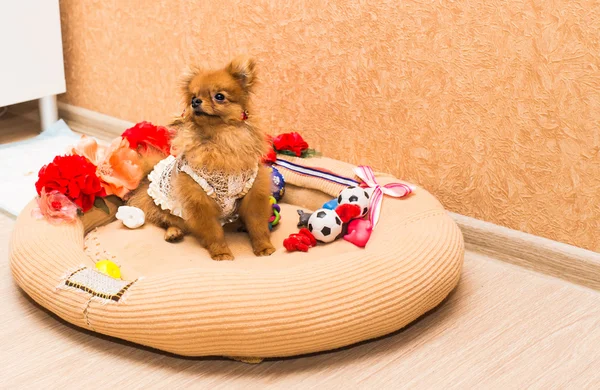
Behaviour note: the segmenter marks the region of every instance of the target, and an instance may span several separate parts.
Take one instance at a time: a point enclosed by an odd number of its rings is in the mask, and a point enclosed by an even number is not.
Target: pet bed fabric
[[[259,258],[253,256],[247,238],[239,233],[229,233],[227,238],[236,257],[234,262],[214,262],[191,236],[178,244],[164,243],[162,230],[150,225],[131,231],[114,222],[115,207],[111,205],[111,215],[94,209],[72,224],[54,225],[31,217],[32,201],[18,217],[11,241],[10,257],[12,273],[18,285],[38,303],[72,324],[97,332],[177,354],[191,356],[281,357],[334,349],[387,334],[402,328],[439,304],[457,284],[463,263],[464,246],[460,230],[435,198],[419,187],[411,196],[401,199],[384,198],[380,220],[366,248],[360,249],[343,240],[314,247],[307,253],[287,253],[282,247],[283,237],[296,230],[297,208],[316,209],[336,195],[345,186],[278,167],[287,181],[281,225],[273,232],[273,243],[279,248],[271,257]],[[285,159],[299,165],[319,167],[346,177],[354,177],[352,165],[325,158],[298,159],[289,157]],[[94,261],[109,258],[121,266],[122,281],[92,272]],[[390,176],[376,175],[380,184],[400,181]]]

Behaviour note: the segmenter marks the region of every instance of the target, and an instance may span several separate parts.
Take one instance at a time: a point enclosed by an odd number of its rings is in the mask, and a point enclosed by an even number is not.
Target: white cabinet
[[[59,6],[58,0],[0,0],[0,107],[31,100],[40,99],[40,105],[42,120],[42,129],[56,120],[56,95],[66,91],[64,72]]]

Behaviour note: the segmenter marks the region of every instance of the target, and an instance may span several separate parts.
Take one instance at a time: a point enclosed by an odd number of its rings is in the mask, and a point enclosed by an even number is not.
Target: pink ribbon
[[[374,229],[379,219],[383,198],[386,195],[396,198],[401,198],[408,195],[413,192],[414,187],[401,183],[390,183],[382,186],[377,183],[373,170],[368,166],[359,166],[354,169],[355,174],[369,187],[373,189],[370,203],[369,220],[373,228]]]

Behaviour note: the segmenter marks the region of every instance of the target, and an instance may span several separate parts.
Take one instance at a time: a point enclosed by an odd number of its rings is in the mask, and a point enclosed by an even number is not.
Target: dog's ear
[[[183,98],[187,100],[190,93],[189,86],[194,77],[198,75],[203,69],[197,66],[189,67],[183,74],[180,80],[179,84],[179,88]]]
[[[245,56],[239,56],[232,61],[226,68],[229,73],[236,79],[245,90],[250,91],[255,83],[256,79],[256,73],[255,68],[256,64],[255,60],[249,57]]]

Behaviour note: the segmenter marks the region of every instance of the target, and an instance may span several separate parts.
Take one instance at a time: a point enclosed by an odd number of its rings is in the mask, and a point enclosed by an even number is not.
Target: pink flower
[[[42,188],[41,193],[37,200],[38,207],[32,210],[32,216],[38,219],[46,218],[51,224],[69,223],[75,221],[77,214],[78,206],[74,203],[65,195],[55,190],[51,191],[47,193],[45,188]]]
[[[115,195],[121,198],[125,198],[129,192],[137,188],[143,176],[142,164],[140,156],[136,151],[131,149],[128,140],[120,137],[114,140],[108,148],[98,145],[96,140],[84,135],[76,146],[72,148],[71,153],[86,157],[97,166],[97,176],[100,178],[102,187],[105,189],[107,195]]]

